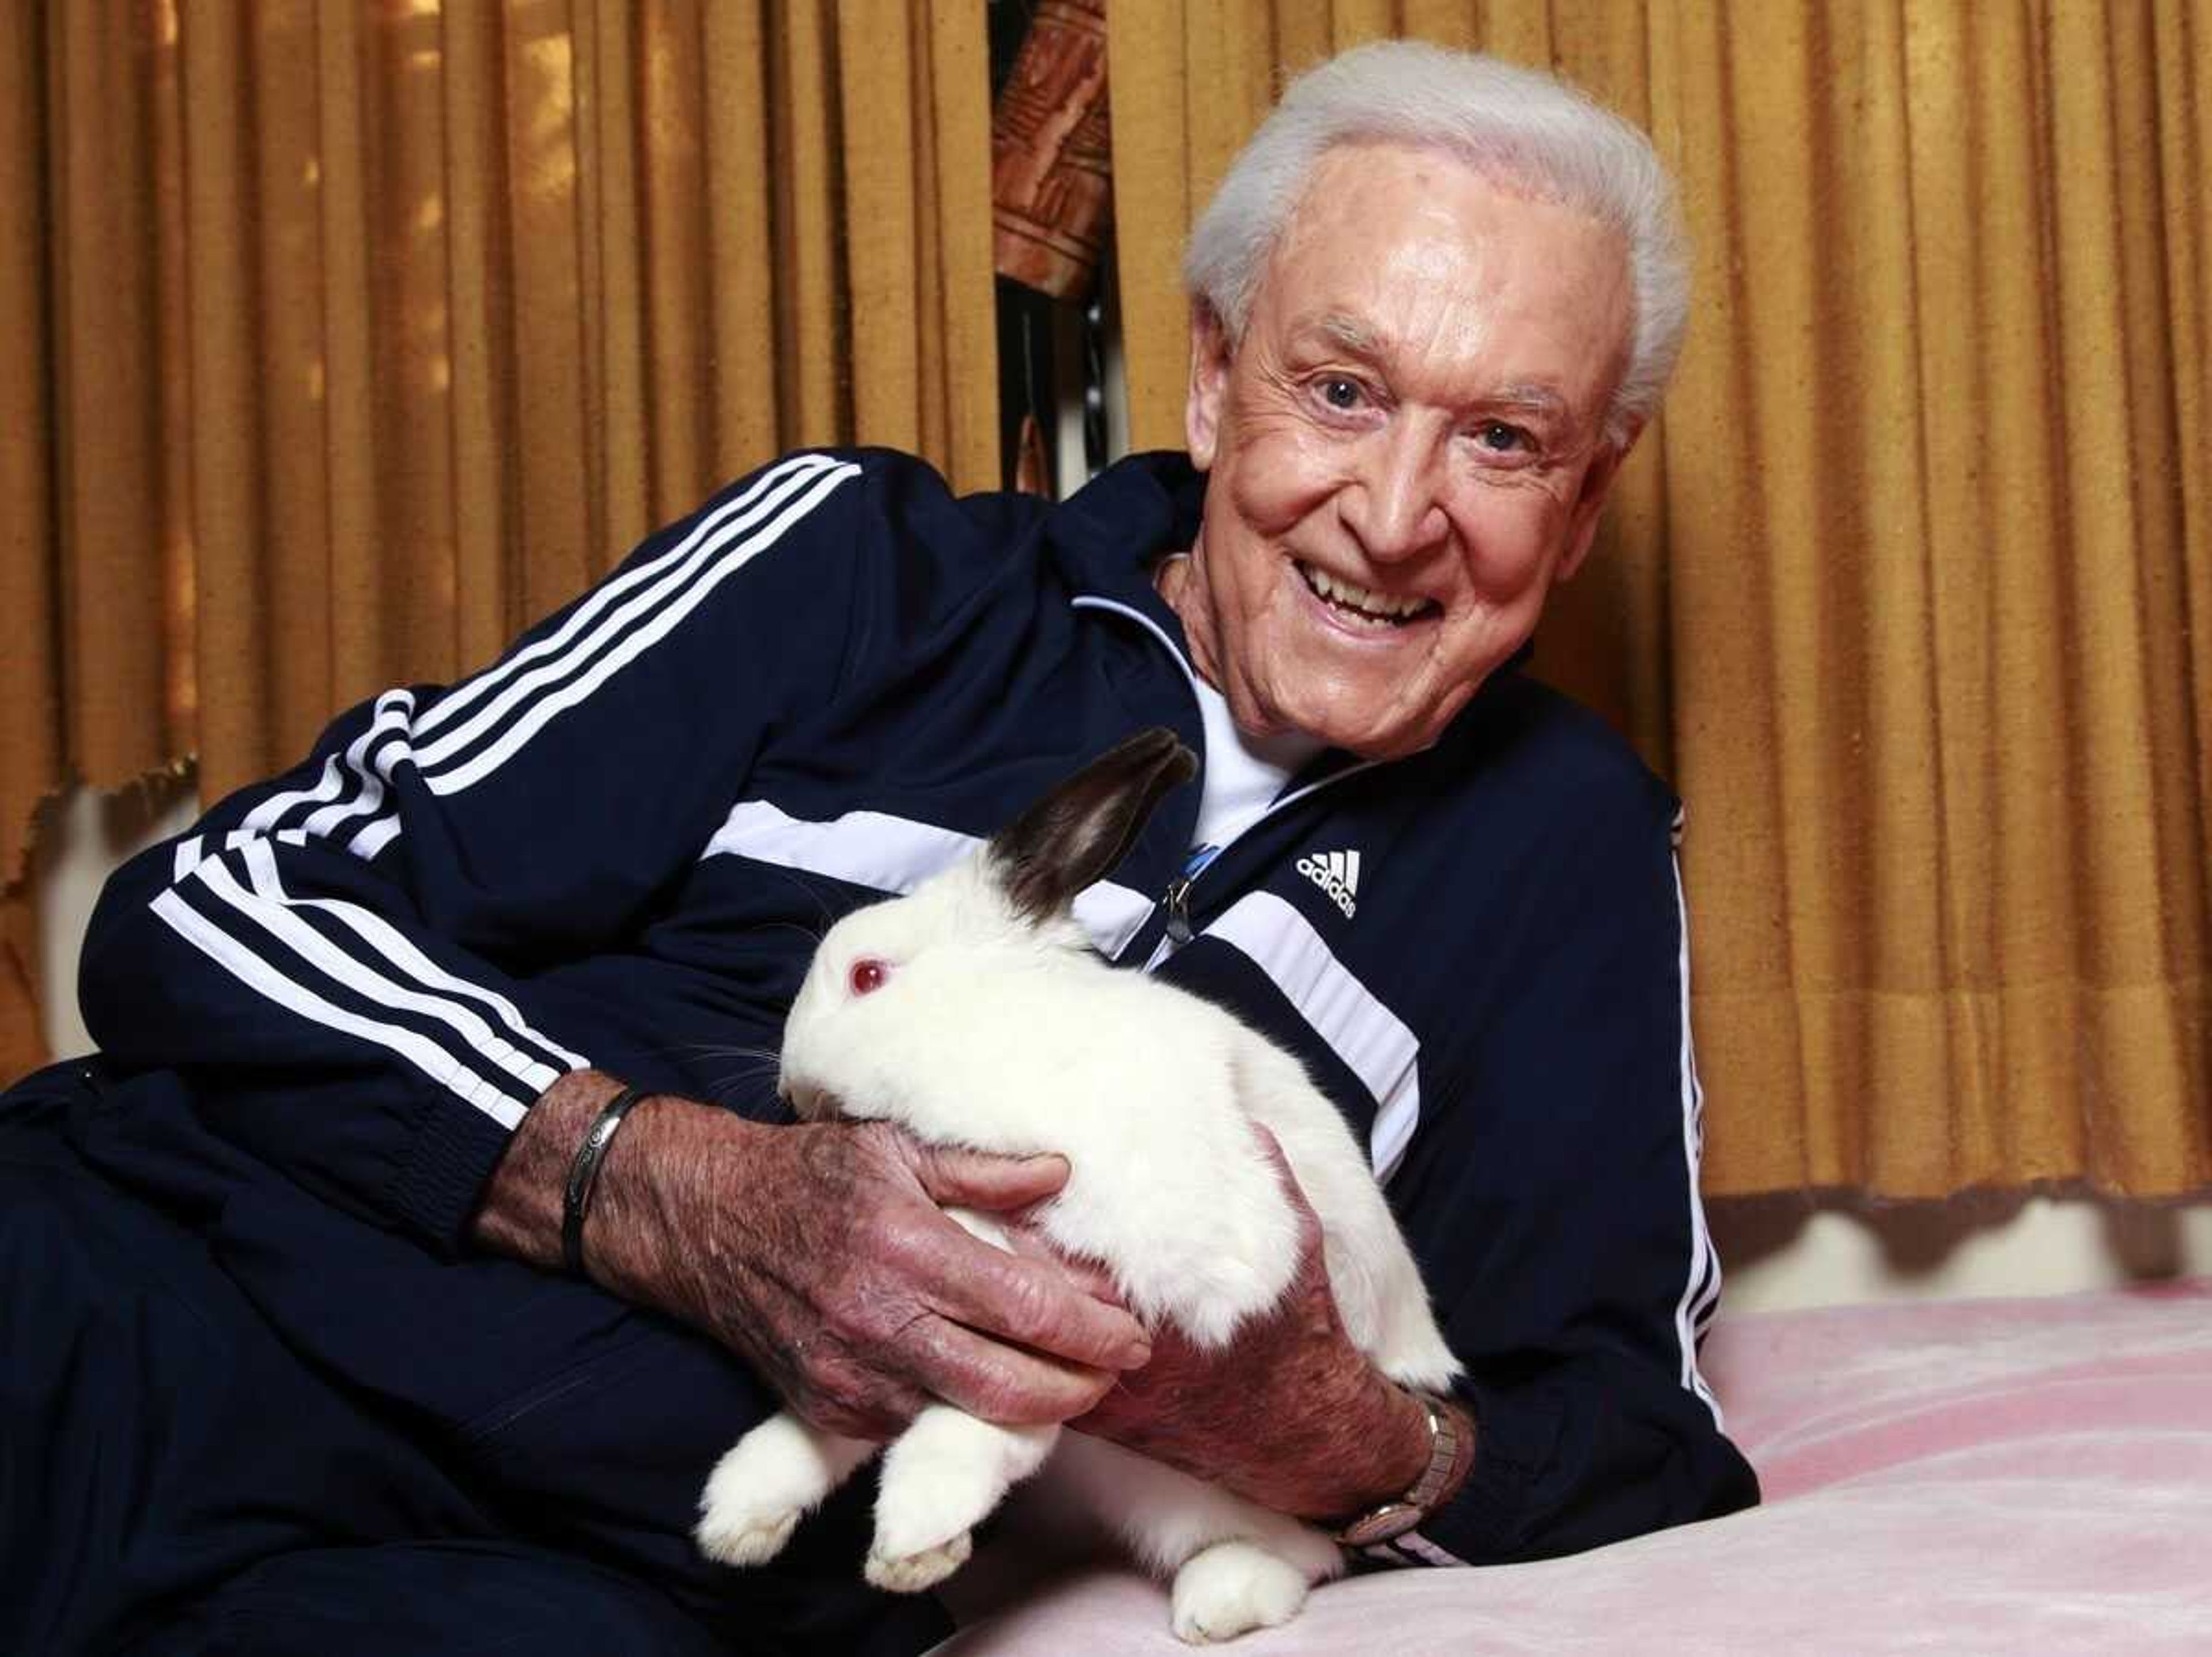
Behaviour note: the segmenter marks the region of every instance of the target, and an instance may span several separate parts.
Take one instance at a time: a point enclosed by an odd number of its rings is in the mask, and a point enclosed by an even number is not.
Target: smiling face
[[[1548,593],[1586,555],[1621,452],[1602,440],[1606,410],[1626,359],[1632,306],[1624,238],[1577,210],[1509,194],[1445,154],[1386,143],[1334,149],[1319,162],[1255,297],[1243,340],[1233,346],[1210,316],[1195,319],[1187,435],[1194,463],[1210,473],[1202,531],[1188,560],[1164,567],[1160,589],[1182,617],[1200,671],[1224,695],[1241,728],[1257,735],[1299,731],[1372,759],[1396,757],[1431,745],[1485,678],[1529,638]]]

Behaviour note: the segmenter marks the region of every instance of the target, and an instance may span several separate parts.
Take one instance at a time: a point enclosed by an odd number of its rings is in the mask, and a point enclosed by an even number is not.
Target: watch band
[[[1458,1416],[1443,1400],[1425,1393],[1411,1393],[1424,1407],[1431,1432],[1430,1458],[1413,1485],[1401,1496],[1376,1505],[1334,1529],[1333,1539],[1347,1547],[1364,1547],[1390,1540],[1417,1528],[1451,1487],[1467,1448]]]

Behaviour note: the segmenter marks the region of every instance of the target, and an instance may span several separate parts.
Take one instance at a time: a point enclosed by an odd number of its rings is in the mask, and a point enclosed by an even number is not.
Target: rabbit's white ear
[[[989,842],[986,865],[1017,912],[1031,921],[1043,921],[1067,910],[1078,893],[1109,871],[1127,853],[1144,823],[1167,792],[1197,774],[1197,761],[1170,730],[1156,725],[1125,740],[1036,802]]]

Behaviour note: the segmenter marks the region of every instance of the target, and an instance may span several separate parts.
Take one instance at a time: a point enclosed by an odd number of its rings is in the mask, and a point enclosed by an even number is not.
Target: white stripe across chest
[[[972,853],[983,843],[980,838],[954,829],[873,810],[855,810],[826,821],[799,819],[765,800],[749,800],[735,806],[702,856],[739,855],[776,866],[818,874],[890,895],[902,895]],[[1119,955],[1150,914],[1152,901],[1142,894],[1112,882],[1098,881],[1077,896],[1074,915],[1098,951],[1110,959]]]

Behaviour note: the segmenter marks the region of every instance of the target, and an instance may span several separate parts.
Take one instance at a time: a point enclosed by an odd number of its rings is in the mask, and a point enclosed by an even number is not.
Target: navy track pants
[[[716,1457],[774,1405],[740,1365],[705,1340],[579,1284],[495,1259],[447,1261],[325,1206],[204,1131],[173,1077],[108,1083],[93,1064],[52,1066],[0,1096],[0,1652],[13,1657],[445,1654],[910,1654],[926,1649],[951,1626],[934,1601],[878,1595],[860,1581],[867,1480],[858,1481],[806,1527],[775,1568],[736,1573],[703,1561],[685,1536],[700,1485]]]

